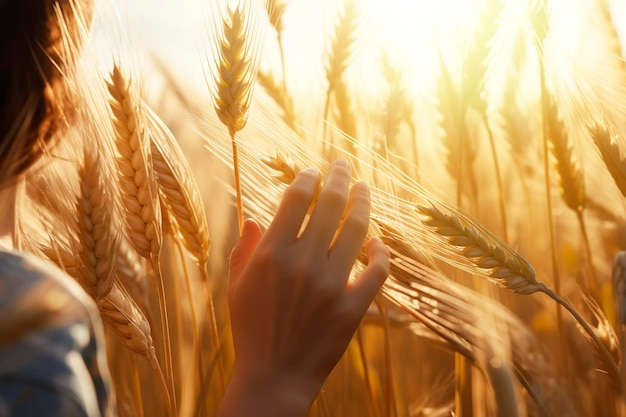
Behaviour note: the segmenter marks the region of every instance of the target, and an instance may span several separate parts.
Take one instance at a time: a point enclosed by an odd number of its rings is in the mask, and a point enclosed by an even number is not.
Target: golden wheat
[[[158,260],[161,248],[161,231],[160,208],[151,161],[151,153],[150,144],[145,131],[145,122],[142,118],[141,105],[134,96],[129,82],[116,64],[111,74],[111,80],[107,82],[110,95],[110,106],[113,113],[116,133],[116,146],[119,153],[116,159],[120,176],[120,188],[123,203],[126,209],[124,219],[130,241],[137,252],[142,256],[155,262]]]
[[[610,173],[617,186],[624,197],[626,197],[626,159],[620,146],[619,136],[611,131],[611,129],[601,123],[595,123],[589,127],[590,134],[600,153],[609,173]]]
[[[329,86],[329,93],[334,89],[335,85],[342,76],[348,66],[353,53],[354,45],[357,36],[358,22],[359,15],[356,1],[352,0],[346,0],[342,6],[343,8],[335,26],[329,53],[326,63],[326,76]]]
[[[357,33],[359,14],[355,0],[346,0],[341,11],[334,29],[330,48],[326,62],[326,77],[328,84],[324,111],[323,115],[324,121],[328,121],[332,95],[335,93],[338,113],[336,119],[339,126],[346,134],[354,137],[356,132],[356,126],[352,112],[346,84],[342,77],[351,60]],[[324,142],[323,153],[327,160],[337,157]],[[323,129],[323,138],[326,139],[326,123]]]
[[[464,105],[460,89],[455,83],[451,74],[445,63],[440,57],[441,73],[437,82],[438,92],[438,108],[441,119],[440,124],[444,132],[443,140],[446,153],[446,167],[451,176],[457,183],[457,204],[461,205],[461,198],[464,191],[475,200],[476,181],[474,174],[473,164],[476,158],[475,139],[469,136],[466,118],[466,109]],[[465,187],[468,181],[471,187]]]
[[[342,137],[346,139],[334,149],[343,149],[347,154],[356,156],[356,149],[353,142],[349,138],[357,138],[357,122],[350,92],[347,83],[340,78],[335,81],[333,90],[336,107],[336,111],[334,116],[337,126],[342,131]],[[328,160],[334,159],[334,157],[327,157]]]
[[[99,301],[98,306],[100,313],[104,323],[119,339],[126,347],[136,354],[142,357],[150,363],[156,373],[159,380],[166,405],[169,414],[171,414],[171,400],[155,351],[152,338],[150,325],[145,316],[135,303],[118,285],[114,283],[111,288],[109,294],[103,299]]]
[[[234,176],[237,202],[237,211],[239,230],[241,235],[244,220],[237,145],[234,135],[246,125],[259,58],[258,47],[260,36],[258,32],[258,17],[254,13],[250,2],[237,3],[235,7],[227,6],[227,11],[223,14],[220,29],[216,29],[214,41],[217,45],[214,52],[214,61],[210,63],[212,70],[212,93],[215,109],[220,120],[228,129],[231,137]]]
[[[256,68],[256,57],[252,54],[256,53],[250,38],[250,22],[245,14],[246,9],[239,3],[235,8],[229,8],[223,22],[223,30],[219,40],[219,49],[216,66],[217,70],[213,77],[215,88],[213,95],[216,111],[220,119],[229,130],[231,136],[243,128],[247,122],[248,112],[251,100]]]
[[[423,223],[434,230],[438,234],[449,244],[457,248],[460,253],[469,260],[476,269],[481,271],[481,275],[486,275],[499,286],[523,294],[531,294],[535,292],[544,290],[545,285],[536,279],[535,273],[530,264],[503,243],[483,233],[453,213],[445,214],[434,205],[430,207],[422,206],[417,207],[418,212],[424,216]]]
[[[272,75],[261,70],[258,74],[257,79],[259,83],[282,110],[283,112],[283,117],[288,126],[298,133],[298,131],[293,106],[293,101],[286,90],[281,85],[280,87]]]
[[[193,175],[180,147],[169,130],[155,114],[149,110],[149,126],[151,141],[151,151],[153,167],[157,180],[162,202],[167,208],[172,218],[170,222],[173,232],[184,244],[201,268],[206,268],[208,261],[210,242],[205,212],[200,193],[194,180]]]
[[[492,58],[492,53],[491,49],[495,40],[505,3],[498,0],[488,0],[483,4],[479,19],[476,23],[475,29],[470,44],[466,49],[462,64],[463,72],[460,91],[464,107],[471,106],[477,109],[481,115],[486,113],[486,100],[483,95],[486,84],[489,78],[490,58]]]
[[[553,97],[548,95],[548,117],[547,121],[548,129],[548,138],[551,152],[554,158],[555,166],[559,176],[559,182],[561,195],[567,206],[576,212],[580,212],[584,209],[586,202],[586,198],[583,175],[579,162],[576,156],[563,121],[559,115],[557,106]]]
[[[150,318],[150,305],[148,289],[148,276],[151,270],[147,260],[136,253],[127,239],[120,239],[119,250],[115,257],[116,259],[116,279],[130,295],[144,313]]]
[[[113,224],[113,215],[106,186],[107,180],[104,174],[100,158],[96,155],[97,149],[90,149],[85,147],[83,164],[79,171],[81,193],[78,199],[77,210],[79,225],[79,256],[80,260],[79,269],[80,281],[87,293],[97,301],[106,296],[111,289],[115,275],[116,257],[119,251],[119,235],[115,232]]]
[[[118,169],[120,190],[124,211],[124,222],[129,241],[138,254],[151,261],[151,265],[155,272],[157,280],[157,291],[163,338],[163,351],[165,363],[165,373],[168,377],[168,388],[171,407],[167,414],[176,413],[177,408],[171,350],[170,331],[163,277],[161,273],[160,258],[162,242],[162,231],[161,206],[152,164],[151,147],[147,133],[144,109],[141,101],[131,87],[130,81],[126,79],[118,66],[114,65],[110,80],[107,84],[110,96],[109,102],[116,134],[115,143],[118,153],[116,160]]]

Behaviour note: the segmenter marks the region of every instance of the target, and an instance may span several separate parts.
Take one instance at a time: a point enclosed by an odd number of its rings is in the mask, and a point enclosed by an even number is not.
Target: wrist
[[[320,384],[300,377],[296,377],[285,372],[281,372],[271,369],[264,369],[236,366],[220,408],[219,417],[259,417],[266,416],[279,417],[286,416],[293,417],[306,416],[320,389]]]

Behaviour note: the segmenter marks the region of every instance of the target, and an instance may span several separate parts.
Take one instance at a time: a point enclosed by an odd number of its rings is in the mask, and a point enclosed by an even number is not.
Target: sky
[[[185,81],[201,89],[205,84],[206,53],[208,49],[206,29],[208,1],[196,0],[102,0],[103,10],[101,23],[95,25],[96,38],[105,44],[113,37],[120,44],[111,22],[118,22],[128,34],[134,57],[147,66],[153,55],[157,56]],[[430,79],[435,67],[436,45],[446,41],[446,36],[450,36],[450,22],[462,22],[474,7],[476,0],[361,0],[363,12],[359,48],[365,50],[377,48],[376,52],[359,54],[361,61],[355,63],[357,74],[352,78],[364,80],[371,79],[367,70],[376,67],[382,49],[389,51],[409,71],[415,75],[414,80]],[[313,85],[318,85],[324,73],[324,58],[328,40],[341,2],[334,0],[288,0],[284,41],[288,84],[292,90],[306,94]],[[626,27],[626,0],[609,0],[618,29]],[[274,37],[268,32],[264,54],[268,56],[263,65],[271,65],[277,70],[278,54]],[[572,24],[572,34],[580,23],[574,15],[563,20]],[[586,0],[567,0],[567,7],[573,6]],[[110,53],[104,45],[101,50],[110,58]],[[442,21],[438,16],[446,15],[447,21]]]

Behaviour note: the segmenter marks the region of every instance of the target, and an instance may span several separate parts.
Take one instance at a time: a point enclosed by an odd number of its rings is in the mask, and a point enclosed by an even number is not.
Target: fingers
[[[247,219],[244,223],[240,239],[231,252],[229,264],[229,290],[233,288],[248,262],[249,259],[261,238],[262,234],[258,225],[253,219]]]
[[[313,168],[308,168],[300,172],[286,190],[276,215],[266,233],[266,238],[277,243],[290,243],[296,240],[303,221],[310,205],[315,195],[315,191],[320,180],[320,172]]]
[[[359,312],[365,312],[387,277],[389,273],[389,250],[377,236],[369,240],[366,246],[369,260],[368,264],[364,271],[359,274],[354,282],[350,284],[350,290],[354,304],[354,308]]]
[[[362,246],[368,230],[369,225],[370,205],[370,197],[369,188],[366,183],[359,182],[351,189],[344,220],[337,237],[330,251],[329,258],[332,265],[337,268],[337,272],[347,280],[349,274]]]
[[[323,250],[327,251],[334,236],[346,205],[350,180],[350,171],[347,159],[340,158],[333,163],[330,168],[327,180],[319,195],[318,200],[306,229],[301,238],[308,241]]]

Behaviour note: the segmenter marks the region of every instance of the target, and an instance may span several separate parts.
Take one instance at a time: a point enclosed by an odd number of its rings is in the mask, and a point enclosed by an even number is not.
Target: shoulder
[[[96,416],[107,415],[110,401],[102,328],[96,307],[92,301],[76,282],[53,265],[28,254],[10,251],[0,251],[0,416],[10,409],[9,415],[63,415]]]
[[[63,272],[50,263],[39,259],[32,255],[15,251],[0,250],[0,346],[13,342],[29,331],[44,327],[63,326],[78,321],[88,322],[97,321],[97,310],[91,299],[84,292],[77,283]]]

